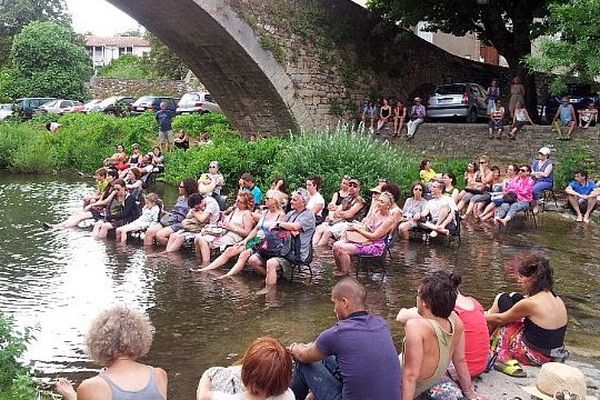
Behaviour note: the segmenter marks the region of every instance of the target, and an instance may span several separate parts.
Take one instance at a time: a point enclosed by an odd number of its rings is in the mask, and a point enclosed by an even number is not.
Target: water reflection
[[[212,274],[190,274],[187,270],[195,265],[195,259],[189,251],[167,257],[152,258],[138,245],[117,246],[113,241],[96,241],[87,230],[42,231],[39,220],[59,221],[81,206],[80,199],[91,183],[60,177],[29,177],[0,175],[0,205],[3,215],[0,225],[0,309],[15,316],[18,326],[38,326],[37,338],[27,354],[42,375],[66,374],[78,380],[91,374],[96,368],[83,353],[83,336],[96,313],[114,304],[125,304],[148,312],[156,330],[154,344],[145,362],[163,367],[170,373],[170,398],[181,399],[193,396],[197,380],[206,366],[231,364],[257,336],[270,335],[280,338],[284,343],[313,340],[316,334],[335,322],[329,292],[334,282],[331,276],[333,261],[330,251],[315,255],[315,280],[306,286],[300,278],[292,284],[283,281],[275,303],[266,303],[264,297],[254,295],[263,285],[262,279],[248,272],[239,278],[217,282]],[[448,247],[442,242],[429,245],[413,242],[397,243],[392,252],[393,261],[387,264],[387,275],[360,276],[369,291],[368,300],[371,309],[388,318],[398,347],[402,338],[402,328],[393,321],[399,308],[414,305],[416,290],[423,275],[438,269],[455,270],[463,275],[462,291],[489,305],[497,291],[517,289],[512,274],[520,253],[526,250],[538,251],[549,257],[555,270],[557,292],[564,298],[570,313],[567,342],[572,352],[590,354],[600,357],[600,341],[596,334],[600,324],[600,292],[598,288],[600,250],[593,246],[582,248],[579,243],[597,243],[600,235],[598,226],[586,227],[547,213],[536,231],[518,219],[506,232],[492,226],[464,225],[462,245]]]

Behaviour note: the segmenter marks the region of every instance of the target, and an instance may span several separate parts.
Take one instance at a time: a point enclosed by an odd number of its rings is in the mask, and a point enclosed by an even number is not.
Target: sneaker
[[[438,232],[437,231],[433,231],[429,233],[429,237],[434,238],[438,236]]]

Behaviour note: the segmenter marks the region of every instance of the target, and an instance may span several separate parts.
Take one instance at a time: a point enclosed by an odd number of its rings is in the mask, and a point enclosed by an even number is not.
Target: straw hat
[[[535,386],[522,387],[523,390],[539,399],[548,400],[555,400],[555,394],[563,391],[567,391],[574,395],[578,395],[580,400],[597,400],[593,397],[587,396],[587,388],[584,375],[579,369],[562,363],[551,362],[543,365],[542,366]]]

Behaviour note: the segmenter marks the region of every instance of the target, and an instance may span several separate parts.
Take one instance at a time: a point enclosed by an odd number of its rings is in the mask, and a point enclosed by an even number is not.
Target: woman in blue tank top
[[[85,380],[80,384],[76,393],[69,381],[60,377],[55,388],[66,400],[87,400],[91,399],[112,400],[165,400],[167,395],[167,374],[162,368],[154,368],[136,361],[147,354],[152,342],[152,327],[148,318],[145,314],[121,306],[117,306],[101,313],[93,322],[85,340],[88,354],[96,363],[104,367],[97,376]]]

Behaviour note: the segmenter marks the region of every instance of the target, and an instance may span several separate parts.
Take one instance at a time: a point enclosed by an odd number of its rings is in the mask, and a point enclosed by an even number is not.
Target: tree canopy
[[[564,91],[568,76],[577,76],[581,81],[593,84],[596,77],[600,76],[600,26],[596,20],[600,14],[600,0],[570,0],[562,4],[558,3],[551,6],[550,11],[549,23],[556,32],[555,36],[542,39],[539,54],[528,58],[527,64],[535,70],[547,72],[558,72],[562,74],[553,81],[552,88],[555,93],[560,93]]]
[[[427,22],[430,31],[438,30],[458,36],[462,36],[468,33],[475,33],[482,40],[494,46],[506,59],[511,68],[520,70],[523,57],[531,53],[531,40],[537,37],[543,32],[544,24],[544,17],[548,15],[548,10],[551,0],[424,0],[417,1],[408,0],[369,0],[368,7],[388,21],[398,22],[406,27],[414,26],[421,21]]]
[[[98,73],[98,76],[105,78],[136,79],[147,79],[151,78],[150,67],[147,57],[140,57],[133,55],[126,54],[114,59],[106,66],[101,68]]]
[[[2,0],[0,3],[0,66],[4,66],[8,64],[10,50],[13,38],[24,26],[33,21],[52,21],[66,26],[70,25],[71,20],[66,11],[66,6],[64,0]]]
[[[181,80],[185,77],[189,68],[184,63],[182,59],[180,58],[155,35],[148,31],[145,36],[150,43],[151,49],[148,55],[152,76],[167,79]]]
[[[30,96],[35,97],[48,96],[80,99],[84,97],[84,84],[90,80],[93,71],[91,61],[83,45],[82,38],[74,33],[71,28],[47,21],[43,22],[35,21],[25,26],[20,33],[15,36],[11,51],[11,58],[13,62],[13,67],[11,71],[12,79],[7,89],[12,97]]]

